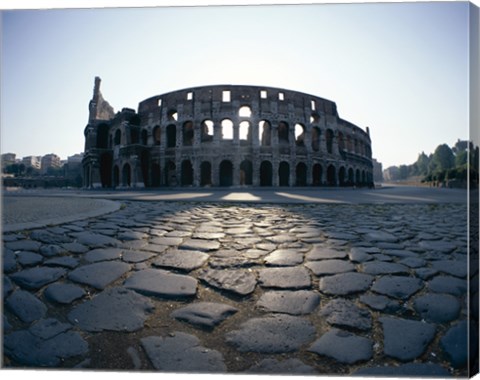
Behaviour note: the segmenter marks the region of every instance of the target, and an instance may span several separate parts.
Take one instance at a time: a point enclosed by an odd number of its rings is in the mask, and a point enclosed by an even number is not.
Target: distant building
[[[27,156],[22,158],[22,164],[24,164],[26,168],[30,167],[40,170],[41,168],[41,156]]]
[[[379,183],[383,182],[384,178],[383,177],[383,172],[382,163],[378,162],[375,158],[372,158],[373,170],[373,175],[374,181],[375,183]]]
[[[4,168],[8,166],[16,163],[16,154],[14,153],[6,153],[1,155],[1,162],[2,172]]]
[[[400,172],[399,167],[395,166],[390,166],[392,167],[389,167],[383,171],[383,180],[387,182],[391,181],[395,181],[399,179],[400,175]]]
[[[46,174],[49,168],[59,168],[62,166],[60,157],[55,154],[51,153],[53,154],[48,154],[42,157],[41,160],[41,172],[42,174]]]

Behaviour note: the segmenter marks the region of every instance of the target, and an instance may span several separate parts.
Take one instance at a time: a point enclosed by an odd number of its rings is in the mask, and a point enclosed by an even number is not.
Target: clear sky
[[[83,131],[88,119],[88,103],[92,96],[95,75],[102,78],[101,92],[117,112],[126,107],[137,109],[139,102],[152,96],[188,87],[218,84],[246,84],[284,88],[308,93],[335,101],[340,117],[364,128],[370,126],[373,154],[385,166],[413,163],[420,152],[432,153],[440,143],[452,145],[459,139],[468,139],[468,29],[469,5],[465,2],[440,2],[436,3],[388,3],[182,7],[86,9],[8,10],[2,12],[1,93],[1,151],[17,153],[17,157],[55,153],[63,158],[83,151],[84,143]]]

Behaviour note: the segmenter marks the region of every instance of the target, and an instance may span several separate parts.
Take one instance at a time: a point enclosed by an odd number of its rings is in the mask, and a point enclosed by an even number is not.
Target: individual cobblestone
[[[113,368],[145,370],[208,372],[304,373],[353,375],[354,374],[466,377],[466,329],[468,281],[466,239],[466,206],[458,204],[296,205],[261,205],[126,201],[122,208],[110,214],[56,226],[8,233],[3,236],[3,294],[6,306],[2,314],[6,367]]]

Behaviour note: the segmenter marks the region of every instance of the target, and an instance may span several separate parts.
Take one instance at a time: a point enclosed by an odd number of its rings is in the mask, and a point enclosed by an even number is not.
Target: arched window
[[[245,141],[250,141],[250,123],[247,121],[241,121],[239,125],[239,139]]]
[[[290,166],[288,162],[284,161],[282,161],[279,166],[279,186],[289,186],[290,182]]]
[[[327,152],[331,154],[332,152],[333,154],[333,141],[334,135],[332,130],[331,129],[327,129],[326,134],[326,144]]]
[[[240,166],[240,185],[252,185],[253,181],[253,166],[251,161],[249,160],[243,160]]]
[[[148,143],[148,133],[146,129],[142,129],[141,136],[141,144],[143,145],[147,145]]]
[[[272,165],[270,161],[263,161],[260,166],[260,186],[272,186]]]
[[[278,138],[279,144],[288,144],[289,140],[289,127],[288,123],[282,121],[282,122],[279,123],[278,128]]]
[[[345,183],[346,177],[346,172],[345,167],[342,166],[339,171],[339,186],[344,186],[347,184]]]
[[[259,135],[260,145],[263,146],[270,146],[271,144],[271,125],[268,121],[262,120],[259,124]]]
[[[155,126],[153,130],[154,144],[156,145],[160,145],[161,141],[161,131],[160,126]]]
[[[190,160],[185,160],[182,162],[181,171],[182,169],[181,178],[181,185],[184,186],[189,186],[193,185],[193,168]]]
[[[206,161],[203,161],[205,162],[202,162],[200,168],[201,180],[200,182],[201,186],[210,186],[211,184],[211,166],[210,162]]]
[[[250,117],[252,112],[250,107],[248,106],[244,106],[239,109],[239,117]]]
[[[167,127],[167,148],[174,148],[176,145],[176,126],[174,125],[170,125],[168,126]]]
[[[312,150],[318,152],[320,148],[320,129],[317,127],[313,127],[312,130],[312,142],[311,140],[312,146]]]
[[[229,119],[225,119],[221,121],[222,133],[222,139],[227,140],[232,140],[233,138],[233,122]]]
[[[233,184],[233,165],[230,160],[225,160],[220,163],[219,172],[219,182],[220,186],[232,186]]]
[[[338,135],[338,147],[340,151],[341,151],[345,150],[345,145],[344,136],[342,132],[339,132]]]
[[[183,145],[186,146],[191,146],[193,145],[194,135],[193,123],[192,121],[188,121],[183,124]]]
[[[299,147],[304,147],[305,145],[305,129],[303,125],[298,123],[296,123],[294,129],[295,127],[295,136],[296,146]]]
[[[118,129],[115,131],[114,144],[115,145],[120,145],[121,141],[121,133],[120,129]]]
[[[329,165],[327,169],[327,184],[330,186],[335,186],[336,184],[336,170],[334,166],[333,165]]]
[[[213,140],[214,130],[214,125],[213,121],[209,120],[204,120],[201,125],[201,141],[204,142],[212,141]]]
[[[123,166],[122,175],[122,185],[125,186],[131,186],[131,169],[129,164],[127,163]]]
[[[167,120],[170,121],[177,121],[178,119],[178,114],[176,110],[174,109],[172,109],[167,112]]]
[[[297,164],[296,169],[296,186],[306,186],[307,184],[307,167],[305,163],[302,162]]]
[[[317,163],[316,165],[315,163],[312,169],[312,173],[313,185],[315,186],[319,186],[321,185],[322,173],[322,169],[321,165]]]

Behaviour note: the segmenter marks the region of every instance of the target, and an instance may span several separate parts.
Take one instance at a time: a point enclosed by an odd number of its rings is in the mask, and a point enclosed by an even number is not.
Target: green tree
[[[438,174],[454,167],[455,165],[455,157],[453,153],[451,148],[446,144],[442,144],[437,147],[432,157],[429,167],[430,171],[434,173]]]

